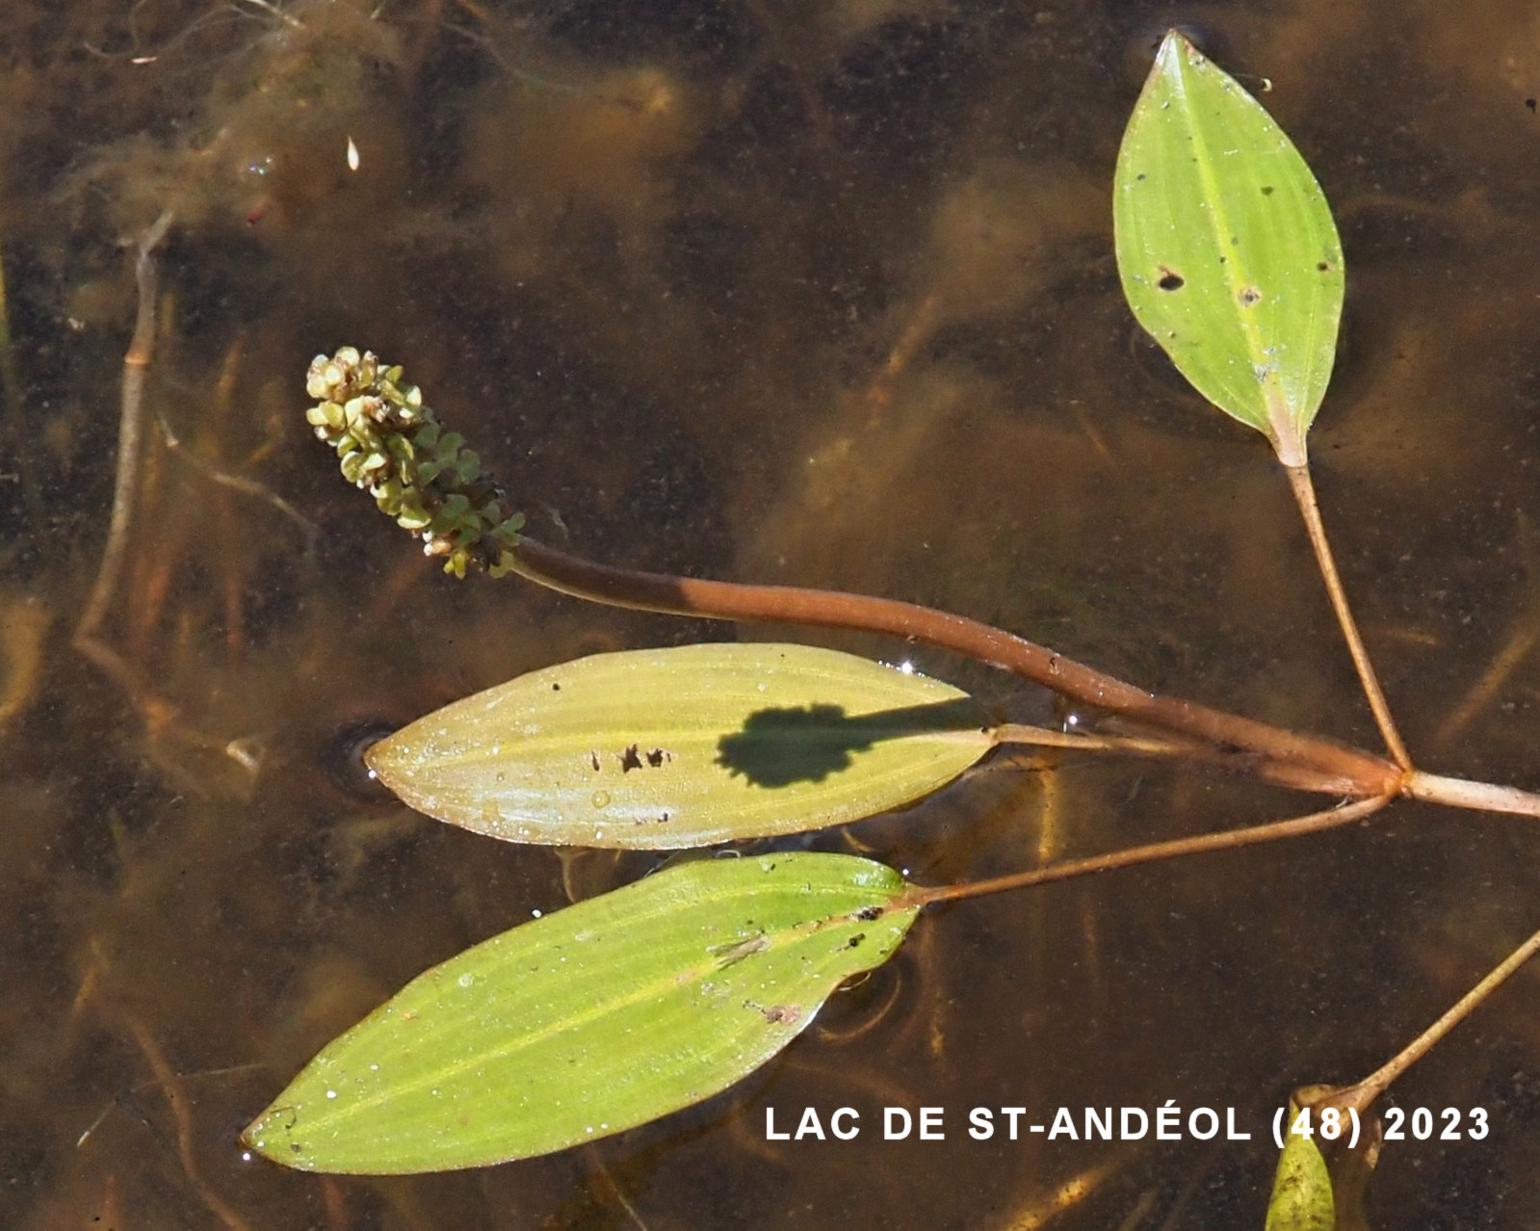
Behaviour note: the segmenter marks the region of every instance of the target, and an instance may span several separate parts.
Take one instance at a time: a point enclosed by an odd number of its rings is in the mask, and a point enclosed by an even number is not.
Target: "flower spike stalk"
[[[345,478],[374,495],[377,505],[424,542],[425,553],[444,558],[445,571],[462,578],[471,570],[516,574],[557,591],[602,604],[697,618],[751,621],[875,632],[941,648],[1022,676],[1077,701],[1109,711],[1136,724],[1197,738],[1225,767],[1293,788],[1357,799],[1408,796],[1459,807],[1540,817],[1540,796],[1524,791],[1409,771],[1376,754],[1178,698],[1154,694],[1019,636],[963,616],[896,600],[844,592],[688,578],[609,566],[556,550],[521,533],[522,516],[505,512],[505,497],[458,435],[446,431],[398,366],[383,365],[373,354],[346,347],[312,362],[306,386],[317,402],[306,414],[318,437],[336,449]]]

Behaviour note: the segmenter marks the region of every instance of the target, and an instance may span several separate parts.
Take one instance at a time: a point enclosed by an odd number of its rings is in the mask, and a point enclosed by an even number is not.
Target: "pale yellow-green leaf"
[[[1265,1231],[1334,1231],[1336,1222],[1332,1180],[1326,1163],[1313,1135],[1289,1133],[1280,1156],[1268,1207]],[[1298,1107],[1290,1105],[1290,1123],[1298,1115]]]
[[[897,948],[917,914],[902,877],[881,864],[841,854],[785,853],[692,861],[514,928],[422,974],[372,1015],[328,1045],[243,1133],[245,1143],[276,1162],[311,1171],[385,1174],[455,1169],[544,1154],[604,1137],[706,1099],[754,1070],[799,1035],[840,981],[881,964]]]
[[[1174,30],[1165,37],[1124,135],[1115,173],[1114,214],[1117,260],[1125,294],[1138,319],[1202,395],[1225,412],[1265,434],[1288,465],[1304,464],[1306,435],[1324,396],[1332,368],[1344,291],[1344,264],[1339,239],[1323,192],[1288,137],[1253,97]]]
[[[443,821],[518,842],[625,848],[680,848],[787,833],[846,823],[909,803],[956,777],[993,745],[980,711],[963,692],[937,681],[835,651],[788,644],[719,643],[597,655],[537,671],[437,710],[372,747],[366,759],[380,779],[410,805]]]

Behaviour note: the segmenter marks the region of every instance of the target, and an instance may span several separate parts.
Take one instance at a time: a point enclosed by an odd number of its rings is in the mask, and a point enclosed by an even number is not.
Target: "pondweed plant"
[[[339,454],[342,471],[455,575],[510,573],[595,602],[684,615],[878,632],[955,651],[1044,685],[1107,716],[1089,734],[990,722],[965,693],[935,680],[827,650],[784,644],[715,644],[598,655],[535,672],[432,713],[372,747],[367,760],[379,779],[414,807],[442,820],[510,841],[636,849],[692,848],[845,824],[910,803],[956,777],[1002,742],[1193,760],[1331,798],[1331,805],[1304,815],[956,884],[918,885],[871,859],[800,851],[675,862],[641,881],[521,925],[430,970],[322,1052],[243,1134],[250,1147],[284,1165],[326,1172],[407,1173],[483,1165],[561,1150],[646,1122],[724,1090],[788,1045],[842,982],[887,960],[927,907],[1155,861],[1296,837],[1364,820],[1402,797],[1540,818],[1540,795],[1418,769],[1398,732],[1338,578],[1311,485],[1306,440],[1331,375],[1346,277],[1341,249],[1325,196],[1288,138],[1247,93],[1174,31],[1164,41],[1124,138],[1114,184],[1117,263],[1133,312],[1207,401],[1264,434],[1284,467],[1386,752],[1363,750],[1142,689],[1017,636],[960,615],[859,594],[681,578],[596,564],[535,541],[460,437],[446,430],[402,371],[350,347],[316,359],[309,372],[310,424]],[[1350,1088],[1301,1087],[1268,1218],[1269,1228],[1349,1225],[1363,1173],[1376,1157],[1372,1144],[1327,1164],[1312,1130],[1371,1123],[1375,1099],[1540,947],[1538,932],[1385,1066]]]

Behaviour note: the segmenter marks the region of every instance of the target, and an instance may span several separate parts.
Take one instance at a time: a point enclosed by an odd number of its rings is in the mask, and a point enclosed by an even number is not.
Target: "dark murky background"
[[[424,968],[517,921],[641,874],[650,860],[499,846],[418,817],[361,784],[348,754],[367,733],[524,670],[591,651],[731,635],[731,629],[600,610],[508,581],[454,584],[343,484],[302,421],[304,364],[348,341],[399,361],[501,474],[547,537],[614,562],[878,591],[983,616],[1159,688],[1370,743],[1369,724],[1284,485],[1262,441],[1197,402],[1132,325],[1111,262],[1110,182],[1116,146],[1160,28],[1183,21],[1272,108],[1319,173],[1341,221],[1351,278],[1340,369],[1312,441],[1325,516],[1403,731],[1428,767],[1534,785],[1539,675],[1540,3],[1225,4],[775,0],[385,0],[9,0],[0,23],[0,242],[10,337],[0,354],[0,936],[0,1224],[28,1228],[1103,1228],[1260,1227],[1273,1162],[1262,1125],[1293,1084],[1357,1079],[1389,1057],[1540,921],[1535,824],[1399,807],[1372,828],[962,905],[923,921],[899,960],[832,1004],[781,1060],[702,1108],[558,1157],[439,1178],[338,1181],[242,1161],[235,1135],[318,1047]],[[1101,760],[1027,772],[997,763],[916,810],[819,841],[868,851],[931,881],[1298,812],[1298,797],[1191,772]],[[1374,1183],[1378,1226],[1529,1227],[1540,1218],[1540,1032],[1530,969],[1395,1088],[1401,1104],[1489,1108],[1490,1140],[1390,1147]],[[169,208],[134,521],[94,659],[70,645],[102,560],[119,452],[118,400],[135,303],[132,242]],[[1238,1106],[1259,1137],[1249,1145],[976,1143],[963,1133],[968,1107],[1158,1104]],[[868,1132],[856,1143],[767,1144],[763,1109],[861,1108]],[[917,663],[1028,716],[1050,704],[973,665],[922,652]],[[884,1104],[947,1108],[947,1143],[883,1144],[875,1122]],[[822,638],[891,658],[902,646]]]

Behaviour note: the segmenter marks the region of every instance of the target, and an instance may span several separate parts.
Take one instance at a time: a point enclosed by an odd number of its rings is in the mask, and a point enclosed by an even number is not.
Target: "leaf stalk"
[[[1393,760],[1404,770],[1412,770],[1412,761],[1390,712],[1389,706],[1359,631],[1338,572],[1320,512],[1308,464],[1284,465],[1291,489],[1299,508],[1333,608],[1376,723]]]
[[[926,906],[942,902],[980,897],[1188,855],[1226,851],[1325,831],[1365,819],[1387,806],[1393,797],[1382,796],[1279,821],[1140,846],[983,880],[935,887],[917,888],[905,903]]]

